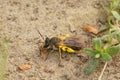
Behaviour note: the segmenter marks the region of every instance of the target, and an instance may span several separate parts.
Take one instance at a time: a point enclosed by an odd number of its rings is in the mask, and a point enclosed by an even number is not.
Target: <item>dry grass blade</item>
[[[5,76],[6,66],[7,60],[8,50],[7,52],[8,47],[7,40],[2,40],[4,41],[0,42],[1,46],[0,47],[0,80],[5,80]]]
[[[102,80],[102,77],[105,70],[107,66],[107,62],[106,62],[102,71],[98,79],[98,80]]]

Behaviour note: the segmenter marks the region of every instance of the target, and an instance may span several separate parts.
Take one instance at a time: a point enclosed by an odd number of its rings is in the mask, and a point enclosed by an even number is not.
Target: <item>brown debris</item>
[[[94,34],[98,34],[98,30],[92,26],[86,26],[82,28],[84,29],[83,30],[90,32],[92,32]]]
[[[52,69],[49,69],[45,68],[44,71],[44,72],[49,73],[53,73],[56,72]]]
[[[27,64],[23,64],[25,65],[21,65],[17,67],[21,70],[27,70],[33,67],[31,66],[33,65]]]
[[[47,48],[43,48],[41,45],[40,50],[40,54],[42,59],[45,60],[46,60],[48,56],[48,52]]]

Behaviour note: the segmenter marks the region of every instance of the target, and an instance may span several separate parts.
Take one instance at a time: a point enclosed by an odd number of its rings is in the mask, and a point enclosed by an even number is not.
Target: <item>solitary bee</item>
[[[46,38],[45,42],[44,47],[49,49],[52,48],[53,50],[54,47],[58,49],[59,51],[59,55],[60,65],[61,63],[62,58],[61,55],[62,55],[61,52],[64,51],[62,52],[73,53],[78,53],[81,49],[85,47],[85,43],[84,39],[83,39],[79,37],[71,37],[67,35],[64,36],[56,37],[49,38],[51,39],[47,38]]]
[[[48,36],[45,40],[44,48],[49,48],[47,49],[52,48],[54,47],[59,49],[65,52],[71,53],[75,53],[81,49],[85,46],[85,43],[83,39],[79,37],[71,37],[67,35],[63,36],[57,37],[48,38]]]
[[[41,52],[42,54],[40,55],[44,54],[43,52],[47,53],[46,54],[47,55],[50,49],[51,50],[57,49],[59,52],[59,59],[61,64],[62,56],[61,58],[62,53],[61,55],[62,51],[64,52],[71,53],[76,53],[80,51],[81,49],[85,47],[85,40],[81,37],[74,37],[67,35],[65,35],[63,36],[54,37],[50,38],[46,37],[44,41],[44,43],[40,50],[41,50]],[[45,60],[47,57],[46,55]],[[40,35],[40,32],[39,33]]]

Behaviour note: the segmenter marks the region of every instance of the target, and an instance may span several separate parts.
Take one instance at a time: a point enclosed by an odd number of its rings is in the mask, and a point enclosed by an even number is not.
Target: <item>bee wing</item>
[[[84,47],[85,43],[84,39],[77,37],[68,37],[70,38],[66,38],[63,42],[64,46],[65,44],[66,46],[71,48],[75,50],[79,50]]]

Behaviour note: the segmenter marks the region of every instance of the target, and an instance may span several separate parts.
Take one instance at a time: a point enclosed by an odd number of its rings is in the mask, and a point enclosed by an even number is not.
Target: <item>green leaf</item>
[[[120,8],[120,0],[111,0],[110,5],[110,9],[113,10],[119,10]]]
[[[111,12],[116,19],[119,20],[120,20],[120,16],[118,12],[116,11],[111,11]]]
[[[112,38],[110,34],[108,37],[107,35],[107,42],[111,43],[112,42]]]
[[[119,30],[114,30],[116,31],[112,32],[112,36],[111,34],[112,38],[113,38],[117,39],[120,44],[120,30],[118,29]]]
[[[106,52],[112,56],[116,54],[120,51],[120,46],[113,46],[111,47],[106,49]]]
[[[117,34],[117,39],[120,44],[120,34]]]
[[[100,54],[99,53],[95,55],[95,58],[100,58]]]
[[[120,31],[119,30],[115,30],[114,33],[113,31],[111,36],[115,38],[116,38],[119,33],[120,35]]]
[[[111,27],[109,28],[114,28],[114,26],[111,22],[111,21],[114,17],[113,16],[109,16],[107,20],[108,22],[107,21],[106,26]]]
[[[91,56],[95,56],[97,52],[88,48],[85,48],[84,50],[87,55]]]
[[[105,25],[104,25],[100,27],[99,32],[101,32],[108,29],[109,27]]]
[[[101,46],[102,48],[101,43],[101,39],[99,38],[97,38],[93,40],[93,47],[96,49],[94,50],[101,51]]]
[[[109,61],[113,58],[107,53],[101,53],[101,58],[105,61]]]
[[[89,59],[87,66],[87,68],[86,66],[84,70],[85,74],[90,75],[92,72],[93,74],[93,71],[97,68],[99,64],[99,60],[94,58],[90,58],[92,59]]]

